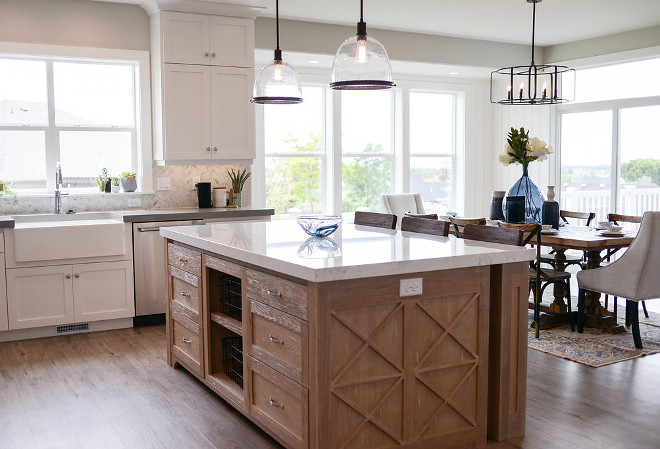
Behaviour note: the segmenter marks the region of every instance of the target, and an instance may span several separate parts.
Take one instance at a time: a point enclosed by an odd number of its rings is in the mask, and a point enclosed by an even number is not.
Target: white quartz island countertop
[[[267,222],[231,222],[196,226],[164,227],[159,230],[163,237],[215,254],[312,282],[321,282],[441,270],[510,263],[533,260],[536,250],[519,247],[459,239],[452,236],[443,237],[407,232],[387,230],[344,223],[328,238],[309,237],[293,220],[276,220]]]

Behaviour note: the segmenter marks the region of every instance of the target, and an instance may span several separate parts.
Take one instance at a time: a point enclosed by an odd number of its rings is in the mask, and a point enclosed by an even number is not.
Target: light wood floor
[[[259,449],[281,447],[185,371],[168,367],[165,358],[165,333],[163,325],[132,329],[5,343],[0,344],[0,448],[95,448],[223,448]],[[531,350],[529,354],[528,418],[526,437],[522,440],[499,443],[489,442],[488,448],[605,448],[609,449],[660,448],[660,354],[594,369]]]

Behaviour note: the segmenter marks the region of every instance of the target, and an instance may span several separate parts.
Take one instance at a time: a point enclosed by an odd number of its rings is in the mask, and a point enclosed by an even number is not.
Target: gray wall
[[[150,50],[149,17],[145,10],[136,5],[100,2],[87,0],[0,0],[0,41],[11,42],[137,50]]]

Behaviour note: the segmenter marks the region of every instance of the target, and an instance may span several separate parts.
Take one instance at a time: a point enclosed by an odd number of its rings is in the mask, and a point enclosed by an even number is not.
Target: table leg
[[[587,291],[586,297],[585,316],[585,325],[594,328],[598,328],[607,332],[616,333],[624,333],[626,329],[622,326],[617,324],[616,319],[605,308],[601,306],[600,299],[601,293],[597,292]],[[600,267],[601,259],[600,250],[587,251],[587,269],[592,269]]]
[[[541,314],[539,321],[539,329],[548,329],[562,325],[570,322],[567,310],[568,310],[566,302],[564,300],[565,292],[563,286],[558,283],[554,283],[554,301],[549,307],[547,313]],[[565,249],[555,248],[555,270],[560,271],[565,271],[566,265]]]

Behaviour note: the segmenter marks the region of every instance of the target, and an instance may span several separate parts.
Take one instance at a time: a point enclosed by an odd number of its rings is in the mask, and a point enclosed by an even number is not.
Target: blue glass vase
[[[503,210],[506,215],[506,202],[508,197],[525,197],[525,224],[531,224],[535,223],[540,224],[542,221],[542,209],[544,201],[544,197],[540,189],[528,176],[528,166],[523,164],[523,176],[511,186],[506,195],[503,205]]]

